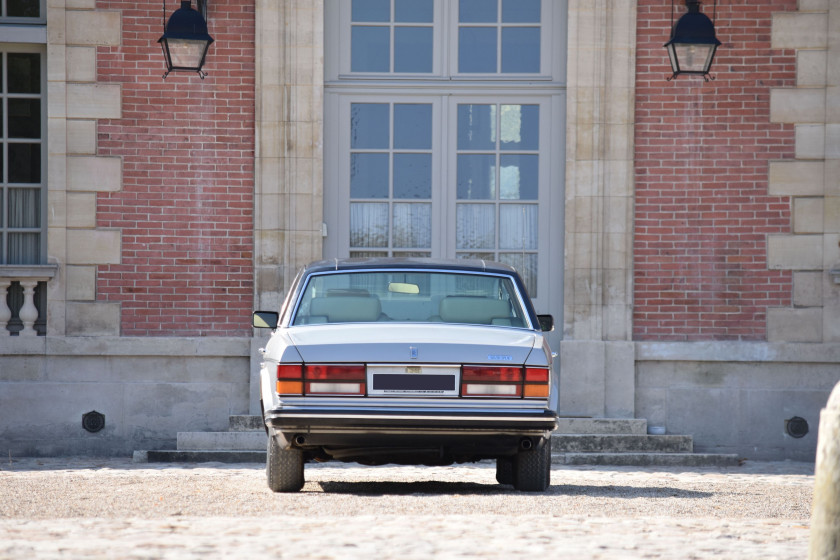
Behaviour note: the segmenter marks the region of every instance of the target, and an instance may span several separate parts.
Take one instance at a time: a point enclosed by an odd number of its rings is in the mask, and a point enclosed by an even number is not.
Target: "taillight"
[[[366,369],[364,365],[322,364],[305,365],[301,364],[279,364],[277,370],[277,377],[276,386],[278,394],[287,396],[292,395],[300,396],[307,395],[321,396],[326,395],[366,395]]]
[[[461,391],[463,397],[522,397],[522,368],[518,367],[474,366],[462,366]]]
[[[305,390],[307,395],[364,395],[366,391],[366,369],[364,365],[315,364],[305,366]]]
[[[548,398],[550,383],[550,370],[546,368],[532,368],[470,365],[462,367],[461,386],[461,395],[465,397],[542,398]]]
[[[524,398],[548,398],[549,394],[550,372],[549,368],[526,368],[525,373]]]
[[[299,396],[303,394],[303,364],[278,364],[277,373],[276,390],[279,395],[297,395]]]

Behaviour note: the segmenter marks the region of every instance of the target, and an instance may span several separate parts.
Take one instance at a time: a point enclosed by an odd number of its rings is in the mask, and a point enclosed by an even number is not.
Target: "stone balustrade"
[[[19,332],[19,336],[38,336],[34,326],[39,317],[39,311],[35,304],[35,290],[39,282],[49,282],[57,273],[58,265],[0,265],[0,337],[11,336],[12,332],[8,328],[13,316],[13,311],[9,306],[9,291],[14,283],[18,283],[23,291],[23,302],[16,314],[23,325],[23,329]],[[41,312],[46,313],[45,309]]]

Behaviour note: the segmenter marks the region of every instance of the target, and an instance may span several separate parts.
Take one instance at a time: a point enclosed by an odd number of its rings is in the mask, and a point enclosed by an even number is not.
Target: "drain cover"
[[[94,410],[84,414],[82,418],[82,427],[87,431],[91,433],[95,433],[103,429],[105,425],[105,416],[102,414]]]

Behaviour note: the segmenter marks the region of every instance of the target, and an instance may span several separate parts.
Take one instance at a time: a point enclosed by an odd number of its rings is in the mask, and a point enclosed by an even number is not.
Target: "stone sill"
[[[0,265],[0,278],[4,278],[14,280],[21,280],[32,279],[40,281],[46,281],[55,277],[58,271],[58,265],[52,264],[46,265]]]
[[[243,337],[101,337],[18,337],[0,338],[0,356],[18,355],[47,356],[116,356],[176,357],[180,356],[203,357],[251,357],[251,339]]]
[[[786,363],[840,363],[840,343],[781,343],[722,341],[709,341],[707,342],[636,342],[636,361],[685,361],[708,362],[763,362]]]

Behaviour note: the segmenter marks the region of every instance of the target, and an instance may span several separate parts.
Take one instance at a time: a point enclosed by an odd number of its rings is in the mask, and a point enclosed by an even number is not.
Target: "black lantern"
[[[701,75],[709,82],[709,72],[717,47],[722,43],[716,38],[714,23],[704,14],[699,11],[700,0],[684,0],[688,11],[672,27],[671,39],[664,45],[668,52],[673,73],[669,80],[673,79],[680,74],[690,74]],[[673,22],[673,0],[672,1],[672,24]]]
[[[164,79],[173,71],[188,71],[197,72],[203,80],[206,74],[202,70],[209,47],[214,40],[208,33],[207,23],[199,11],[192,9],[190,0],[181,0],[181,7],[173,13],[164,27],[164,34],[158,41],[161,45],[165,57],[167,69]],[[164,18],[165,16],[165,0],[164,2]]]

